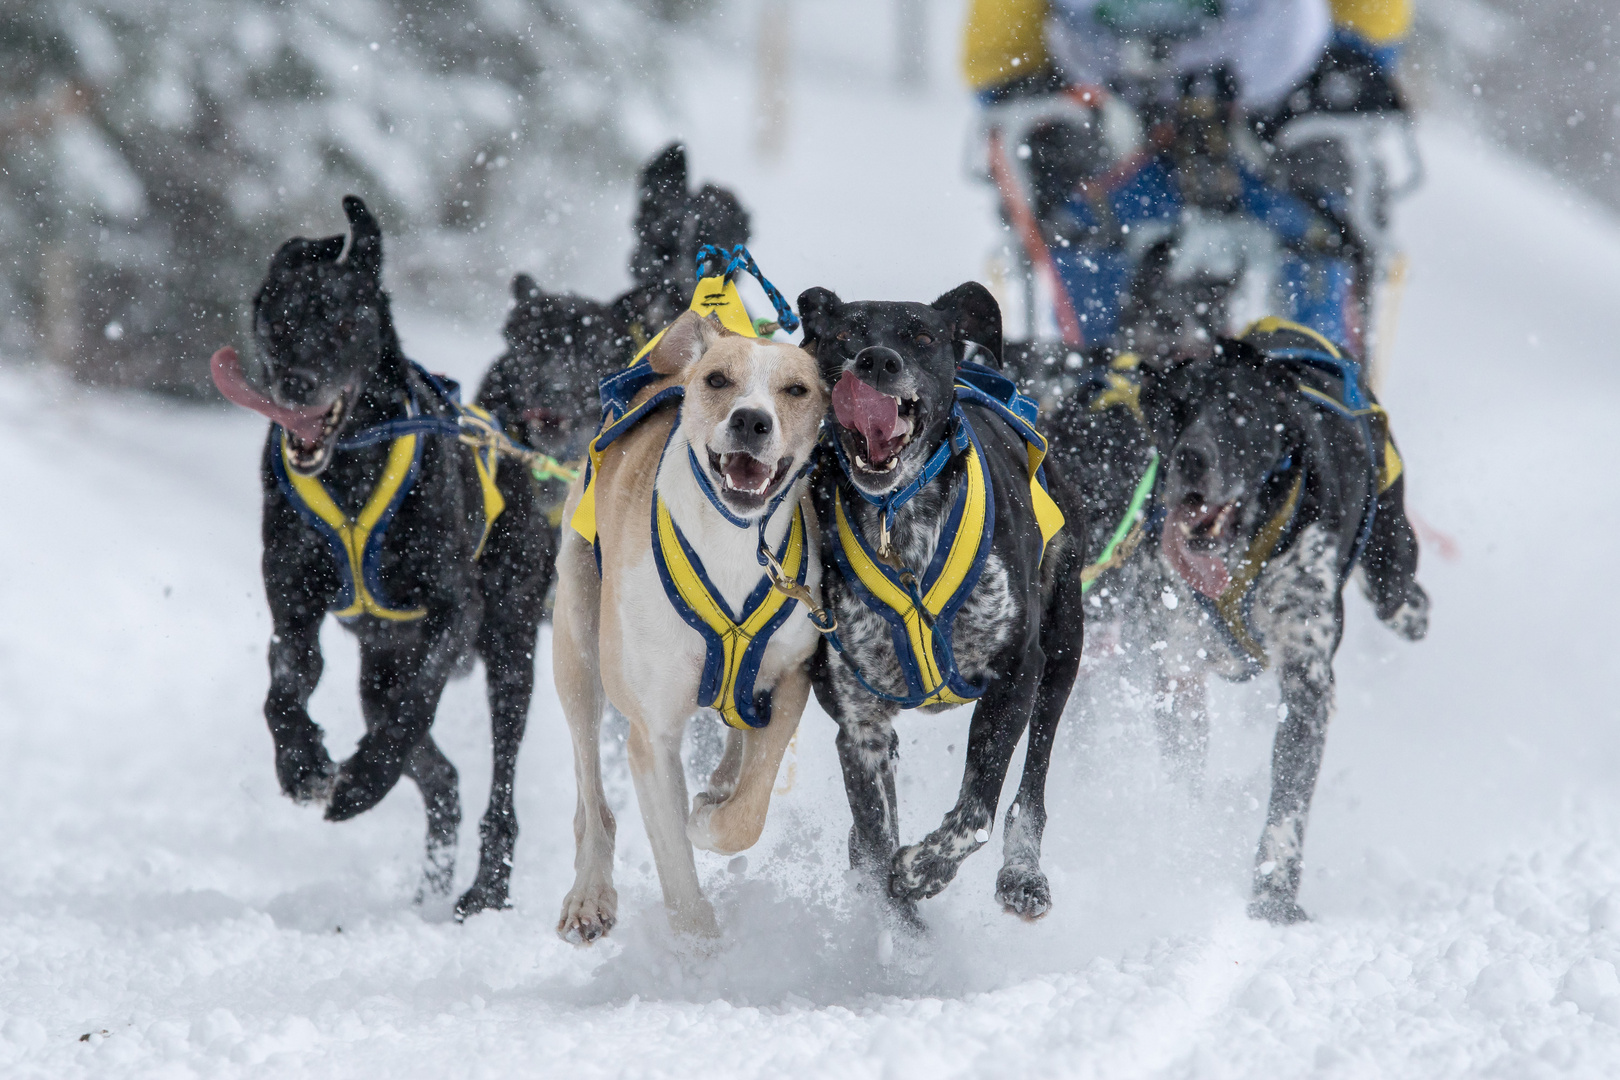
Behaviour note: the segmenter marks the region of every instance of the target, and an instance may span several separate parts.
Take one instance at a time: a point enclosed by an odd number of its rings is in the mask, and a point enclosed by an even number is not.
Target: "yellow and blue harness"
[[[835,536],[829,544],[843,576],[862,603],[889,623],[894,651],[906,679],[906,692],[900,696],[874,688],[845,650],[830,619],[813,620],[863,688],[875,696],[907,708],[970,703],[985,694],[989,683],[967,683],[955,662],[952,633],[956,615],[977,584],[992,547],[995,527],[995,496],[983,450],[962,409],[963,402],[982,406],[1008,424],[1026,442],[1032,508],[1045,546],[1064,525],[1064,516],[1047,490],[1043,462],[1048,444],[1036,428],[1036,402],[1019,393],[1012,381],[984,366],[967,362],[958,366],[956,393],[947,436],[914,480],[895,492],[879,497],[854,489],[861,498],[880,510],[880,543],[875,553],[845,513],[841,484],[834,493]],[[965,455],[964,476],[932,559],[920,580],[913,571],[899,564],[889,547],[889,534],[899,509],[937,478],[956,455]],[[831,443],[841,468],[849,475],[849,464],[837,439]]]
[[[771,719],[771,692],[754,688],[768,642],[791,614],[797,602],[813,600],[805,585],[809,556],[803,509],[795,502],[787,533],[774,553],[765,536],[770,521],[813,462],[813,458],[781,488],[756,523],[736,516],[724,506],[689,445],[687,465],[708,502],[732,525],[744,529],[758,526],[758,562],[766,570],[737,615],[714,586],[699,555],[692,549],[655,487],[651,518],[652,550],[664,592],[677,613],[705,641],[705,659],[698,692],[699,704],[715,709],[729,726],[741,729],[765,727]],[[599,385],[604,417],[598,434],[590,444],[585,489],[570,525],[592,544],[601,571],[593,482],[607,448],[652,413],[683,398],[684,386],[667,386],[633,407],[633,398],[661,378],[644,359],[662,336],[662,331],[639,350],[629,367],[605,377]],[[777,311],[779,325],[791,331],[799,322],[784,298],[763,276],[745,246],[728,251],[707,246],[698,250],[699,281],[689,309],[717,316],[724,327],[743,336],[758,337],[757,324],[749,318],[731,275],[745,269],[758,279]],[[702,268],[711,261],[724,268],[705,277]],[[678,412],[663,451],[681,425]]]
[[[1337,578],[1341,588],[1357,565],[1371,535],[1379,497],[1401,477],[1404,466],[1390,434],[1388,413],[1363,390],[1360,365],[1315,331],[1287,320],[1269,316],[1252,324],[1237,338],[1255,349],[1267,362],[1287,365],[1301,376],[1296,385],[1302,397],[1355,425],[1364,440],[1373,482],[1350,555]],[[1291,452],[1272,466],[1261,480],[1260,490],[1287,484],[1280,507],[1257,531],[1222,595],[1213,599],[1194,592],[1245,667],[1244,679],[1269,668],[1270,659],[1262,641],[1249,629],[1254,584],[1267,564],[1288,541],[1308,481],[1303,461],[1296,472]]]
[[[400,608],[390,602],[380,580],[382,542],[396,512],[418,480],[424,435],[450,435],[472,446],[483,497],[484,524],[475,556],[480,556],[493,524],[506,505],[496,483],[498,458],[504,439],[499,422],[484,409],[461,403],[459,389],[453,380],[439,378],[413,363],[414,371],[456,415],[455,419],[422,414],[414,389],[407,395],[407,416],[368,427],[339,440],[337,450],[341,452],[392,441],[380,480],[355,517],[346,514],[318,477],[300,475],[289,467],[287,434],[279,428],[271,466],[281,491],[302,518],[327,540],[342,583],[335,616],[346,621],[368,616],[394,622],[414,621],[426,616],[426,608]]]

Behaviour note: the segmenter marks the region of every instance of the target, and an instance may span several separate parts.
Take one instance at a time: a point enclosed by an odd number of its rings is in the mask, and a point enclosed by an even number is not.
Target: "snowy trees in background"
[[[208,354],[237,334],[240,314],[274,246],[290,235],[340,232],[339,196],[350,191],[364,195],[386,224],[391,282],[451,303],[475,290],[498,291],[514,265],[543,272],[581,238],[564,219],[630,173],[635,163],[623,135],[624,116],[656,95],[662,72],[658,37],[703,0],[10,0],[0,13],[0,351],[49,354],[91,382],[189,392],[205,386]]]

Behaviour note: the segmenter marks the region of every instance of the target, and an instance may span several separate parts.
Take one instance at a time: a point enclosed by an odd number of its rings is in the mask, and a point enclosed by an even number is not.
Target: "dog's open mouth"
[[[781,484],[792,464],[792,456],[784,457],[774,464],[762,461],[745,452],[718,453],[707,450],[710,470],[721,478],[721,492],[732,503],[747,510],[754,510],[764,506],[770,496]]]
[[[319,415],[319,427],[313,433],[315,438],[309,438],[310,429],[306,426],[300,432],[287,427],[287,460],[294,469],[303,473],[313,473],[323,465],[335,444],[338,431],[347,415],[352,395],[346,387],[324,412]]]
[[[832,396],[835,417],[846,439],[846,448],[858,468],[869,473],[879,474],[892,472],[897,468],[900,453],[911,441],[917,429],[918,399],[915,395],[905,399],[880,391],[861,380],[852,372],[846,371],[835,385]]]
[[[353,386],[346,386],[330,404],[314,406],[291,406],[278,404],[248,382],[242,371],[239,356],[233,348],[226,347],[217,351],[211,360],[211,369],[215,384],[225,398],[233,403],[261,414],[283,428],[288,437],[288,460],[294,470],[307,475],[317,472],[329,459],[336,442],[336,435],[348,413],[355,391]]]
[[[1207,597],[1218,598],[1230,584],[1230,573],[1222,555],[1232,539],[1237,516],[1236,503],[1211,504],[1195,493],[1187,497],[1170,512],[1164,524],[1161,548],[1174,569],[1193,588]]]

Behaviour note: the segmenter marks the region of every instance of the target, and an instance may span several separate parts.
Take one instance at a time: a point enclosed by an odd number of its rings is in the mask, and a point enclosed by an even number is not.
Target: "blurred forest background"
[[[507,276],[521,267],[553,286],[585,289],[629,247],[630,182],[639,159],[681,128],[661,93],[672,79],[694,76],[679,66],[681,41],[735,20],[784,26],[788,35],[758,38],[760,64],[790,63],[792,22],[817,17],[812,0],[0,0],[0,357],[53,360],[89,383],[207,395],[206,357],[233,334],[270,251],[287,236],[337,231],[337,198],[350,190],[372,199],[389,233],[389,282],[403,300],[499,317]],[[1620,70],[1613,44],[1620,4],[1518,0],[1420,0],[1420,24],[1405,59],[1408,86],[1420,107],[1458,117],[1620,211],[1613,159],[1620,139]],[[964,93],[958,85],[924,86],[923,50],[956,49],[956,41],[922,41],[924,0],[884,0],[897,20],[896,78],[928,93]],[[770,100],[781,80],[763,79],[761,115],[787,114],[788,103]]]

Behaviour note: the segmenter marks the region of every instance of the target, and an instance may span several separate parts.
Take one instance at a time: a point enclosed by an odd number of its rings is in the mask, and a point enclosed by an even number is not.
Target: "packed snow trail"
[[[0,883],[0,1076],[884,1076],[1613,1075],[1620,1070],[1620,733],[1613,693],[1620,379],[1611,358],[1620,333],[1620,228],[1456,132],[1431,126],[1422,138],[1430,181],[1401,217],[1414,268],[1387,392],[1418,518],[1456,540],[1455,562],[1426,547],[1421,576],[1436,604],[1429,641],[1400,643],[1351,595],[1336,717],[1311,824],[1302,902],[1317,921],[1285,930],[1249,922],[1242,910],[1263,807],[1272,695],[1254,687],[1218,689],[1209,792],[1196,804],[1163,775],[1148,724],[1104,664],[1057,739],[1045,860],[1057,906],[1035,926],[1002,915],[992,898],[996,843],[925,909],[932,935],[889,956],[866,907],[844,881],[847,815],[827,717],[811,708],[762,842],[742,860],[698,856],[725,932],[718,956],[695,959],[672,948],[619,747],[610,795],[619,816],[620,927],[592,950],[562,944],[551,929],[571,875],[573,786],[566,731],[550,685],[549,637],[519,773],[515,909],[454,925],[447,906],[412,907],[423,821],[408,784],[358,820],[333,826],[278,795],[262,712],[268,620],[258,576],[258,420],[245,415],[83,392],[42,371],[0,368],[0,453],[9,483],[0,552],[0,806],[7,871]],[[977,273],[993,236],[988,194],[960,175],[967,107],[938,73],[932,97],[897,97],[853,50],[880,47],[813,36],[799,55],[786,159],[767,169],[752,162],[742,125],[693,137],[696,171],[736,187],[754,213],[760,262],[790,296],[815,283],[858,297],[928,298]],[[933,826],[958,788],[966,716],[902,718],[902,833],[912,839]],[[491,758],[480,674],[448,691],[434,733],[461,770],[465,816],[459,888],[470,880]],[[360,733],[353,641],[328,622],[326,674],[311,706],[336,756]],[[467,334],[406,317],[407,351],[471,381],[499,348],[494,321]],[[720,102],[745,117],[750,82],[723,42],[712,45]]]

